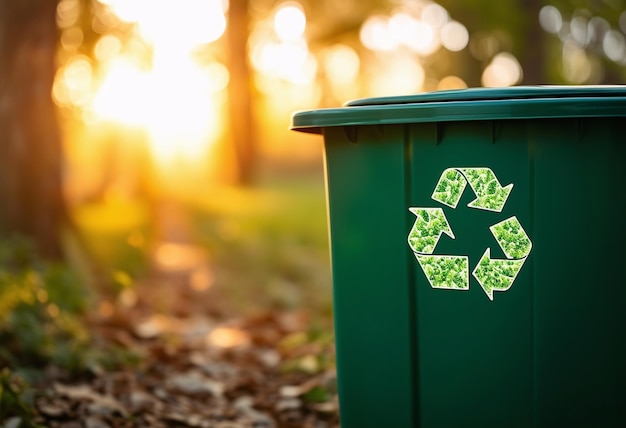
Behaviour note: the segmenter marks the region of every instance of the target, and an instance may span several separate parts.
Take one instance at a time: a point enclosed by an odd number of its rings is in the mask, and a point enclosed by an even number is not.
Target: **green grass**
[[[273,177],[252,188],[223,188],[210,191],[201,198],[185,201],[193,214],[193,225],[198,241],[209,250],[217,269],[217,284],[228,304],[243,312],[267,309],[307,309],[320,318],[328,320],[331,314],[331,290],[325,198],[322,177],[317,175]]]
[[[332,315],[330,269],[324,186],[321,172],[274,174],[249,187],[228,187],[208,186],[202,190],[191,189],[173,201],[186,213],[193,243],[205,248],[215,277],[215,292],[226,310],[244,315],[260,311],[278,309],[295,310],[306,309],[328,325]],[[111,292],[119,291],[129,284],[120,284],[119,278],[139,278],[149,268],[149,249],[157,221],[152,205],[139,201],[113,201],[80,206],[75,212],[75,218],[91,253],[100,268],[100,277],[109,283]]]
[[[141,275],[147,270],[148,262],[147,250],[152,231],[152,218],[149,204],[144,201],[136,200],[116,200],[82,205],[74,209],[73,216],[92,262],[97,269],[98,282],[105,285],[109,291],[118,291],[128,284],[119,283],[119,278],[136,277]]]

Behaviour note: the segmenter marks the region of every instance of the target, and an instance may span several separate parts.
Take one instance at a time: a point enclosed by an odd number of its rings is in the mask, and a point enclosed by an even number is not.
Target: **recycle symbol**
[[[444,233],[454,240],[455,237],[442,208],[408,208],[417,217],[408,237],[408,243],[433,289],[469,290],[469,257],[462,255],[437,255],[433,254],[439,240]],[[516,217],[513,216],[489,227],[491,232],[507,259],[491,259],[491,248],[487,248],[472,273],[490,300],[493,301],[495,291],[506,291],[511,287],[531,251],[532,243]],[[468,183],[477,197],[467,207],[496,212],[501,212],[513,187],[513,183],[503,188],[491,168],[449,168],[443,171],[432,195],[432,199],[455,210]]]

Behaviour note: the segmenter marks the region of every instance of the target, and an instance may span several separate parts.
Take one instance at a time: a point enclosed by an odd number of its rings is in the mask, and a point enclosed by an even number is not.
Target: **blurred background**
[[[482,86],[499,87],[526,84],[621,84],[626,77],[626,1],[622,0],[439,0],[55,0],[0,0],[0,311],[0,334],[15,341],[21,331],[42,330],[29,346],[46,357],[70,358],[77,342],[65,351],[37,343],[57,331],[79,337],[79,323],[70,323],[64,313],[86,312],[100,320],[113,320],[119,311],[136,311],[135,334],[148,336],[172,326],[172,319],[202,314],[216,318],[267,311],[294,311],[307,314],[308,323],[329,331],[333,322],[321,137],[289,131],[290,117],[295,110],[339,106],[350,99]],[[227,346],[243,338],[231,330],[217,336]],[[16,361],[15,346],[0,353],[0,361]],[[27,306],[23,319],[14,315]],[[27,321],[34,312],[40,321]]]

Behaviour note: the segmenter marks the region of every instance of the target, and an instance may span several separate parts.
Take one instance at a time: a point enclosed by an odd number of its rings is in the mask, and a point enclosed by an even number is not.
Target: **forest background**
[[[332,371],[332,296],[323,173],[322,137],[289,131],[290,116],[296,110],[338,106],[354,98],[409,94],[435,90],[544,84],[622,84],[626,76],[626,3],[622,0],[470,0],[459,2],[448,0],[317,0],[285,1],[263,0],[0,0],[0,367],[0,422],[36,423],[46,417],[45,404],[35,405],[42,391],[72,400],[66,389],[50,389],[53,381],[69,384],[109,373],[160,361],[196,346],[230,350],[247,345],[259,354],[259,340],[279,361],[275,364],[316,377]],[[337,393],[310,381],[297,397],[315,391],[312,403],[332,403]],[[258,330],[275,329],[271,340]]]

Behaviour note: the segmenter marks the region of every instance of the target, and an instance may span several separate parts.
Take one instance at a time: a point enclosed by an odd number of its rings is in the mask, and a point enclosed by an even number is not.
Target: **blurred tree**
[[[252,92],[251,75],[247,52],[247,42],[250,31],[249,26],[249,0],[231,0],[229,4],[227,33],[228,53],[228,66],[230,74],[230,79],[228,88],[229,104],[229,120],[230,130],[236,154],[237,180],[240,184],[251,184],[255,175],[255,167],[258,157],[255,133],[253,125],[254,121],[252,106]]]
[[[544,84],[549,83],[547,69],[546,71],[547,53],[545,48],[546,36],[539,23],[539,13],[543,3],[539,0],[520,0],[520,9],[524,12],[525,30],[525,35],[519,48],[520,61],[523,71],[523,79],[521,83],[528,85],[531,84]]]
[[[60,132],[51,93],[55,69],[55,57],[57,46],[56,8],[57,0],[0,0],[0,205],[0,235],[20,234],[30,238],[41,255],[50,258],[62,258],[62,251],[60,241],[61,227],[69,221],[62,193],[62,152]]]

